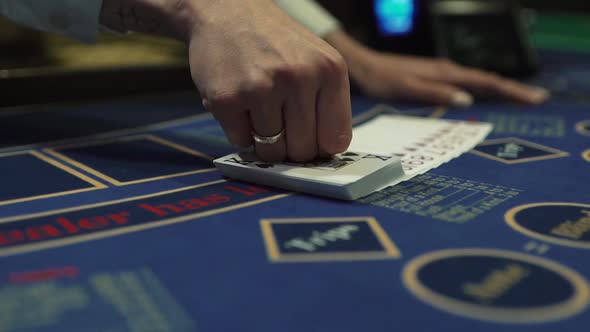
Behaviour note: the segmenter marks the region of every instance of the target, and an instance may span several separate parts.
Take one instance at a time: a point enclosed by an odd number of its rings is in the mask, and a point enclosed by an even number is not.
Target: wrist
[[[320,5],[312,0],[275,0],[273,1],[295,20],[319,37],[324,38],[341,27],[340,22]]]
[[[344,30],[336,30],[327,35],[324,39],[342,55],[348,66],[351,76],[356,79],[362,77],[370,68],[370,63],[376,54],[373,50],[365,46],[350,36]]]

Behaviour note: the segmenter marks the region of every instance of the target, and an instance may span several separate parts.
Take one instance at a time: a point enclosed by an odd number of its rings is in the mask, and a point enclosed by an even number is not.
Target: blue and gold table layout
[[[495,129],[488,139],[469,153],[430,172],[352,203],[292,193],[224,179],[214,168],[210,160],[234,151],[213,118],[198,108],[196,96],[186,94],[92,104],[17,108],[0,112],[3,129],[0,156],[0,331],[388,331],[397,330],[432,331],[443,326],[445,331],[581,331],[590,323],[590,135],[590,74],[590,58],[563,54],[548,54],[546,70],[535,81],[552,89],[555,98],[544,106],[532,107],[487,102],[467,110],[395,105],[403,114],[494,123]],[[378,102],[357,96],[352,104],[358,122],[377,114],[365,113]]]

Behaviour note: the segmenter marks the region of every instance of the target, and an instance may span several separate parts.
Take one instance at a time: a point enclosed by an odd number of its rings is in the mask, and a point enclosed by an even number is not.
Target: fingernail
[[[337,154],[346,151],[350,144],[352,138],[352,134],[338,134],[332,142],[327,146],[320,146],[320,153],[331,155]]]
[[[473,96],[465,92],[460,91],[455,93],[452,97],[452,98],[451,102],[453,106],[465,108],[472,106],[474,102],[474,100]]]
[[[549,98],[550,94],[550,93],[547,89],[540,87],[532,87],[531,90],[531,100],[532,102],[537,104],[542,102]]]
[[[352,135],[350,134],[342,134],[337,136],[337,148],[342,151],[340,151],[337,153],[345,151],[349,146],[351,142],[352,138]]]

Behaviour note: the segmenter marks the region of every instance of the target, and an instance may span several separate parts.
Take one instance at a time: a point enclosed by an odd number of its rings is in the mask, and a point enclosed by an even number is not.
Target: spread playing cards
[[[401,158],[405,174],[402,178],[391,178],[381,189],[394,185],[435,168],[459,156],[475,147],[493,130],[492,124],[481,122],[471,122],[441,119],[415,117],[396,114],[382,114],[354,128],[353,133],[353,141],[348,149],[370,153],[396,156]]]
[[[288,163],[269,163],[258,161],[253,152],[234,154],[215,160],[215,165],[225,175],[232,178],[307,193],[344,199],[356,199],[412,178],[451,160],[472,149],[490,133],[492,126],[487,123],[458,121],[415,117],[396,114],[381,114],[353,129],[353,139],[348,152],[326,159],[304,164]]]

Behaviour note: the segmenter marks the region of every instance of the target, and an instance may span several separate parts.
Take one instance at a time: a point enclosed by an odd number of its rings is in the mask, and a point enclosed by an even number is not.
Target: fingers
[[[271,96],[266,100],[260,99],[256,102],[252,104],[252,108],[249,113],[253,131],[257,135],[267,137],[275,136],[281,133],[284,129],[283,122],[283,116],[282,103],[281,99],[276,99]],[[284,133],[275,144],[267,144],[255,143],[255,150],[259,158],[265,161],[273,162],[285,160],[287,156],[285,137]]]
[[[287,159],[297,162],[304,162],[312,160],[318,156],[331,155],[345,151],[349,146],[352,136],[352,124],[351,103],[347,67],[341,56],[334,51],[328,50],[310,58],[302,59],[290,64],[269,65],[265,71],[257,68],[235,80],[222,80],[208,83],[202,90],[205,107],[212,112],[223,128],[230,142],[236,146],[245,147],[254,145],[257,156],[262,160],[273,162]],[[253,138],[254,134],[261,137],[272,137],[282,133],[277,142],[265,143]]]
[[[459,73],[458,77],[460,78],[462,86],[471,86],[483,92],[488,92],[501,97],[519,102],[530,104],[539,104],[548,99],[549,93],[545,89],[537,87],[533,87],[511,80],[500,77],[496,75],[473,69],[468,69],[462,68]]]
[[[293,94],[288,100],[285,106],[284,113],[288,159],[297,162],[304,162],[315,158],[318,153],[318,147],[316,125],[316,103],[317,93],[316,89],[311,90],[301,89]]]
[[[348,72],[344,60],[337,57],[327,65],[321,89],[318,95],[317,104],[317,125],[318,147],[320,155],[330,155],[343,152],[348,148],[352,139],[352,122],[351,101],[348,76]]]
[[[464,88],[476,91],[483,94],[489,94],[506,99],[529,104],[538,104],[544,102],[549,96],[548,92],[542,88],[529,86],[509,79],[503,78],[495,74],[476,69],[468,68],[460,66],[446,60],[443,60],[438,63],[439,68],[437,80],[446,82],[457,85]]]
[[[283,131],[283,119],[282,112],[283,98],[281,94],[277,92],[275,84],[270,80],[260,77],[254,77],[244,82],[238,87],[227,86],[210,91],[203,103],[206,109],[210,111],[219,122],[223,129],[229,141],[235,146],[245,148],[254,145],[259,159],[266,161],[283,161],[287,156],[285,139],[283,135],[275,144],[254,143],[253,134],[264,137],[275,136]]]
[[[203,99],[203,107],[213,114],[222,127],[228,140],[232,145],[244,148],[252,145],[253,141],[251,134],[251,128],[250,119],[247,111],[241,109],[240,101],[237,97],[227,96],[218,96],[211,99]]]
[[[412,100],[441,105],[449,105],[459,107],[468,107],[472,105],[474,101],[472,95],[465,91],[453,85],[435,81],[417,78],[413,78],[404,81],[404,83],[399,85],[394,93],[398,95]]]

